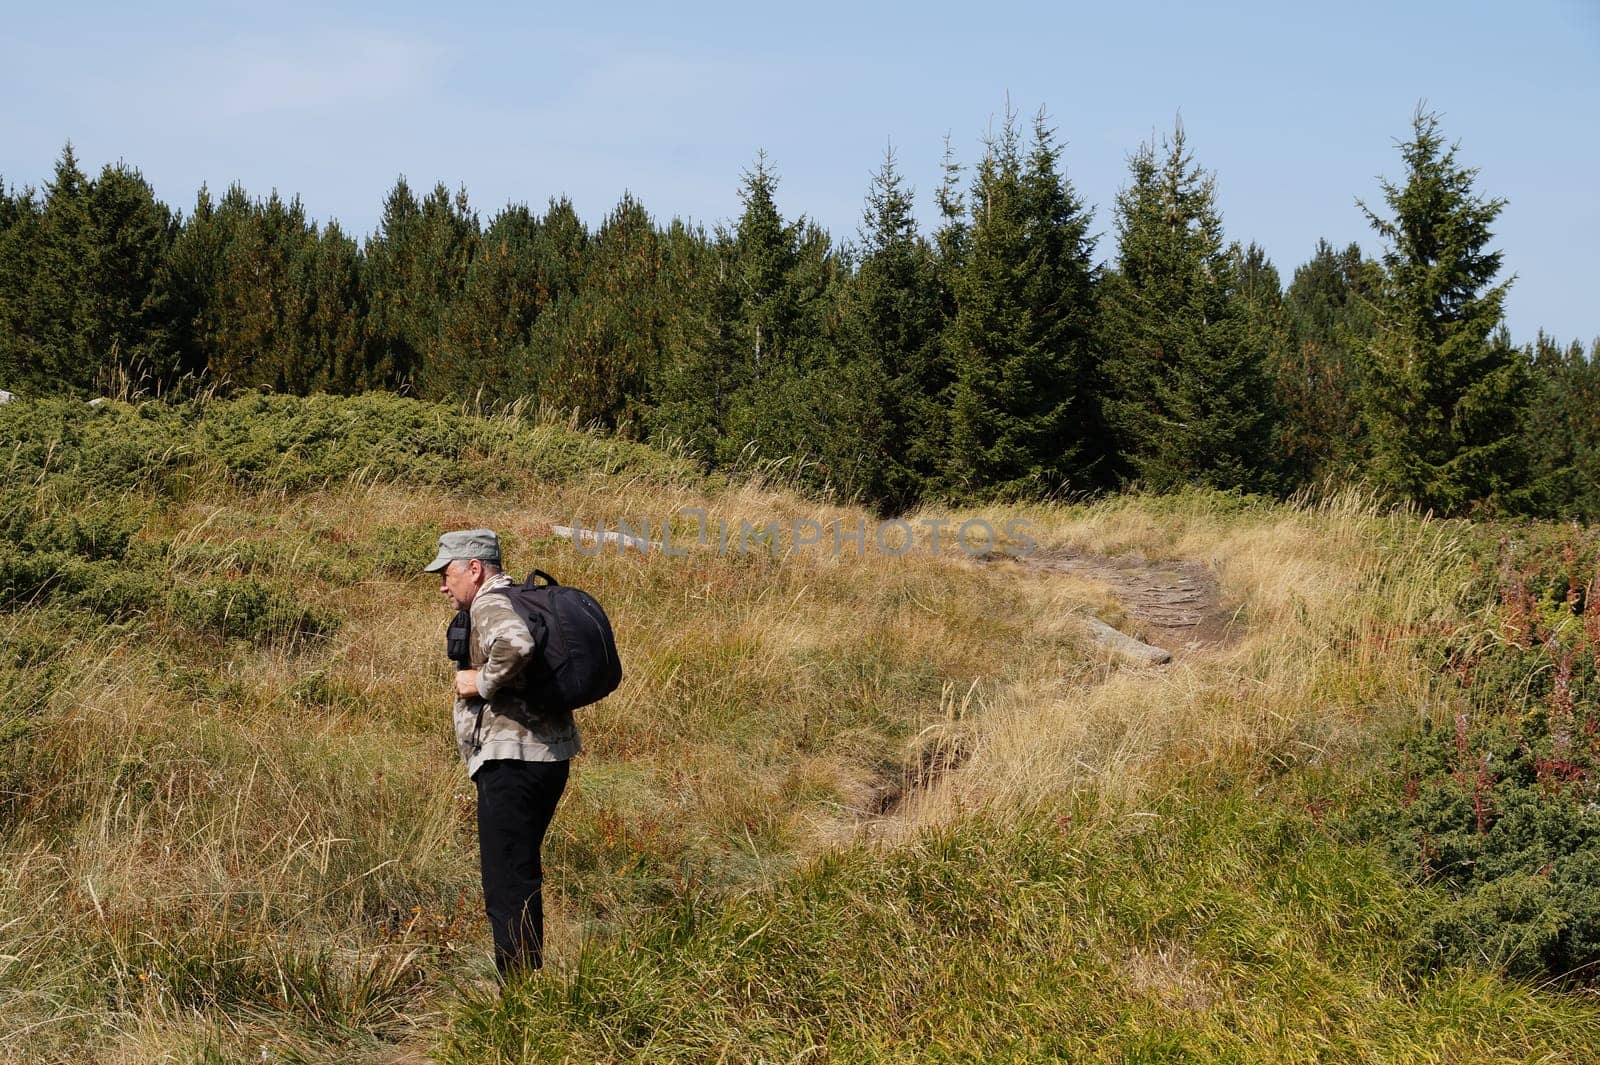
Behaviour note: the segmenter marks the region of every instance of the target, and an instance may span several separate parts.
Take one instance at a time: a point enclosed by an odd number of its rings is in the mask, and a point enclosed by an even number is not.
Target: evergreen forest
[[[183,394],[202,388],[295,394],[387,391],[492,410],[516,402],[564,412],[621,436],[676,447],[712,470],[776,462],[804,487],[892,515],[929,500],[1080,498],[1135,485],[1159,491],[1191,485],[1284,497],[1358,482],[1441,515],[1600,517],[1600,343],[1545,336],[1513,344],[1502,311],[1509,284],[1493,229],[1505,202],[1485,192],[1434,114],[1418,107],[1391,179],[1353,192],[1374,233],[1371,249],[1320,242],[1286,279],[1258,246],[1226,236],[1213,173],[1203,168],[1181,125],[1133,150],[1103,250],[1048,118],[1007,115],[970,165],[947,148],[933,232],[918,228],[913,189],[889,152],[867,188],[860,230],[844,240],[780,206],[778,168],[762,153],[741,177],[739,217],[715,227],[660,220],[628,195],[594,228],[562,197],[537,210],[515,203],[484,219],[463,190],[394,183],[375,231],[364,239],[311,219],[300,199],[202,188],[186,211],[162,203],[137,169],[123,162],[86,175],[68,144],[43,190],[0,183],[0,388],[21,395]]]

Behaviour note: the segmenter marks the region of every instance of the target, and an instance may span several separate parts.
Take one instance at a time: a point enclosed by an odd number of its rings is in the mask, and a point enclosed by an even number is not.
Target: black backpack
[[[537,645],[537,652],[516,680],[531,708],[547,711],[570,711],[596,702],[618,689],[623,675],[611,625],[599,603],[587,592],[560,584],[546,572],[536,569],[523,583],[489,590],[507,597],[518,616],[528,625]]]

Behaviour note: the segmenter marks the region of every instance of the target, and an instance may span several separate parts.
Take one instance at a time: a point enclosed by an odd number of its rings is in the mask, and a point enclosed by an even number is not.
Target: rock
[[[19,398],[13,393],[0,388],[0,405],[3,405]]]
[[[98,397],[88,401],[88,405],[92,408],[98,408],[110,402],[110,400],[106,397]]]
[[[1159,665],[1168,663],[1173,658],[1169,651],[1143,643],[1121,632],[1097,618],[1085,617],[1084,626],[1091,638],[1118,658],[1140,665]]]

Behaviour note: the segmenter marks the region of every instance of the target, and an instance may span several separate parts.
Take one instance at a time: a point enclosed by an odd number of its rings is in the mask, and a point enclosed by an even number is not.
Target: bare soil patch
[[[1061,549],[1038,552],[1017,561],[1025,569],[1071,573],[1106,585],[1136,628],[1132,634],[1144,642],[1171,652],[1175,659],[1204,650],[1227,645],[1240,636],[1235,609],[1224,602],[1217,576],[1206,562],[1195,560],[1151,561],[1136,553],[1112,557]]]

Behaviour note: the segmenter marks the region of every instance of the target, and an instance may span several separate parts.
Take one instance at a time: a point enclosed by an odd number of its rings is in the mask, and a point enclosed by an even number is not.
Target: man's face
[[[467,609],[475,597],[483,572],[483,564],[477,560],[453,560],[441,572],[441,581],[440,592],[448,598],[456,610]]]

